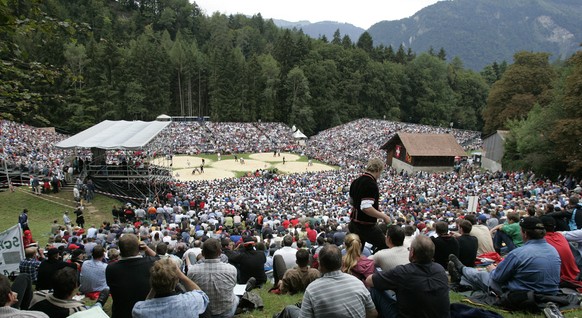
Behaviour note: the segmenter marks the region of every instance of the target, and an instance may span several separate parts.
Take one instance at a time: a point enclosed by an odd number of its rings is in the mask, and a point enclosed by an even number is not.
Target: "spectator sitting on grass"
[[[132,316],[136,318],[146,317],[159,318],[168,318],[179,317],[183,318],[192,317],[198,317],[205,312],[209,302],[207,295],[177,267],[176,263],[169,259],[161,259],[152,266],[150,275],[151,289],[146,300],[137,302],[133,308]],[[175,290],[178,282],[182,283],[186,289],[186,293],[176,294]]]
[[[19,290],[23,295],[19,295],[19,293],[12,290],[9,279],[0,273],[0,317],[15,317],[38,318],[49,318],[44,312],[21,310],[12,306],[18,307],[19,301],[18,297],[25,297],[25,289]],[[30,290],[26,291],[32,294],[30,282],[22,284],[18,281],[22,281],[28,275],[24,274],[18,276],[12,287],[19,286],[25,288],[27,284]]]
[[[309,252],[305,249],[301,249],[296,252],[296,262],[297,266],[286,271],[283,277],[279,282],[279,289],[281,294],[292,294],[304,292],[309,284],[320,277],[320,272],[316,269],[310,268],[308,267],[309,259]]]
[[[86,310],[88,309],[84,303],[73,299],[76,294],[78,283],[78,275],[77,271],[69,267],[64,267],[56,272],[53,278],[53,293],[36,293],[33,300],[33,304],[30,309],[44,312],[52,318],[65,318],[77,312]],[[109,290],[105,289],[100,295],[96,304],[98,306],[103,306],[109,295]]]

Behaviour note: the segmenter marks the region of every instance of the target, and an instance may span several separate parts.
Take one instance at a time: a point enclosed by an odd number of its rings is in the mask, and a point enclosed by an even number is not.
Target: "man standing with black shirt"
[[[362,243],[362,249],[366,242],[372,244],[376,250],[387,249],[386,245],[384,235],[377,225],[377,219],[381,219],[388,224],[391,217],[379,211],[379,191],[377,181],[384,168],[383,160],[375,158],[369,160],[363,175],[362,175],[352,182],[349,193],[350,197],[350,202],[352,206],[350,218],[349,229],[350,233],[358,234]]]

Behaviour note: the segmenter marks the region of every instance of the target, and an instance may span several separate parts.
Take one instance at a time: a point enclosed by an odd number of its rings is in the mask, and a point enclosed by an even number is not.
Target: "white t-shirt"
[[[376,254],[370,256],[369,258],[374,260],[375,265],[380,268],[384,271],[388,271],[395,268],[397,266],[407,264],[409,263],[409,252],[407,248],[403,246],[396,246],[391,248],[378,251]]]
[[[293,268],[296,264],[296,257],[297,249],[287,246],[284,247],[275,251],[274,256],[278,255],[282,256],[285,262],[287,270]]]

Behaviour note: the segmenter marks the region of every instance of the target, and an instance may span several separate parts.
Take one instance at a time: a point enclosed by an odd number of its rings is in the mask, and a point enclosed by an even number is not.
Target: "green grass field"
[[[13,193],[6,191],[0,192],[0,230],[4,230],[18,223],[18,217],[24,208],[28,209],[29,225],[35,240],[42,246],[46,244],[50,230],[50,226],[55,218],[62,226],[64,211],[69,211],[70,216],[73,221],[75,216],[72,212],[75,208],[75,203],[73,200],[73,195],[71,191],[62,191],[56,194],[48,194],[34,195],[28,187],[20,187]],[[121,205],[122,203],[114,199],[101,195],[96,195],[95,199],[89,204],[87,204],[84,213],[86,227],[94,223],[97,227],[104,221],[112,221],[111,210],[113,205]]]
[[[72,192],[63,192],[55,194],[37,196],[31,193],[30,188],[22,187],[13,193],[6,191],[0,193],[0,225],[0,231],[15,225],[23,208],[27,208],[29,212],[29,224],[35,240],[39,242],[41,247],[45,245],[50,231],[50,225],[55,218],[61,224],[64,210],[73,211]],[[281,311],[285,306],[299,302],[302,298],[301,294],[291,296],[287,295],[279,295],[268,293],[271,284],[266,284],[259,291],[265,306],[263,310],[246,313],[237,316],[242,318],[271,317],[275,313]],[[98,225],[105,220],[111,221],[111,207],[115,205],[120,206],[121,202],[102,195],[97,194],[94,200],[85,210],[86,227],[92,224]],[[526,313],[514,313],[500,312],[504,317],[517,318],[525,318],[544,317],[543,314],[537,315]],[[461,302],[463,295],[451,292],[451,302]],[[582,317],[582,311],[567,312],[565,317]],[[111,299],[103,309],[109,314],[111,313]],[[86,304],[92,304],[89,300]],[[495,308],[486,308],[493,310]]]

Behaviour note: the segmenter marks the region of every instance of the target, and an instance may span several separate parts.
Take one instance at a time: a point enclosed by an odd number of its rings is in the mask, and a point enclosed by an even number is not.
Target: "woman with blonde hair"
[[[347,234],[344,241],[346,252],[342,259],[342,271],[352,275],[363,281],[370,275],[374,273],[374,261],[371,259],[369,259],[365,256],[361,255],[362,245],[360,238],[357,234]]]

